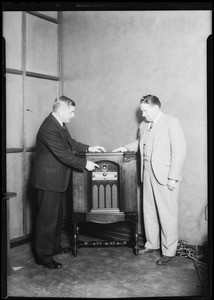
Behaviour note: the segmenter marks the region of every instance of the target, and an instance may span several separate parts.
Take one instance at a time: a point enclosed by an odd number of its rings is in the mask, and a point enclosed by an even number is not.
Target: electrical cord
[[[201,273],[202,273],[207,275],[208,267],[208,265],[200,260],[201,259],[203,258],[203,254],[202,252],[200,253],[196,246],[197,251],[195,251],[192,247],[188,245],[186,241],[182,240],[181,239],[178,243],[177,248],[176,255],[181,257],[182,258],[189,258],[193,260],[199,277],[201,284],[204,290],[206,287],[206,282],[204,282],[203,278]]]
[[[188,246],[187,242],[183,240],[180,240],[178,243],[176,254],[177,255],[183,258],[190,258],[194,260],[196,262],[204,266],[205,267],[207,267],[207,264],[201,261],[200,262],[200,258],[203,258],[203,254],[198,252],[200,251],[199,250],[197,251],[198,253],[196,254],[194,249],[190,246]]]

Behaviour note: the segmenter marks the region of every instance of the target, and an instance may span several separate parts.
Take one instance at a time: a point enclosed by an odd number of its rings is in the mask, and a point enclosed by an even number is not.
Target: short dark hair
[[[154,105],[159,105],[157,106],[161,107],[161,103],[160,101],[156,96],[152,95],[148,94],[150,95],[143,96],[140,101],[140,104],[144,103]]]
[[[68,106],[75,106],[75,104],[74,100],[71,99],[67,97],[62,95],[63,96],[59,96],[61,97],[55,99],[53,106],[53,111],[56,111],[62,102],[67,103]]]

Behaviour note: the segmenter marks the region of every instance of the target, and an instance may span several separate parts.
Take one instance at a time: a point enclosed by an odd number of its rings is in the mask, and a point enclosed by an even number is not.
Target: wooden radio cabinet
[[[86,153],[86,159],[94,162],[100,166],[92,172],[86,170],[83,172],[73,171],[73,212],[72,216],[73,230],[74,228],[72,251],[74,256],[77,256],[78,248],[84,246],[114,246],[125,245],[133,247],[134,254],[138,255],[139,248],[138,243],[138,220],[137,197],[137,170],[136,153],[134,152],[118,153],[111,152],[107,153]],[[113,240],[109,241],[90,241],[84,242],[79,239],[79,223],[84,221],[85,222],[93,222],[103,224],[112,223],[122,221],[128,221],[132,227],[131,239],[128,241],[117,241]]]

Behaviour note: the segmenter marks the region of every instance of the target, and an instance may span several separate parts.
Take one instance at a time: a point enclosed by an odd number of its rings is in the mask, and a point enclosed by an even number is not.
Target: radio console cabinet
[[[73,211],[72,220],[74,232],[73,233],[73,240],[72,251],[74,256],[77,256],[78,248],[85,246],[117,246],[124,245],[131,246],[135,255],[138,255],[139,248],[138,243],[138,220],[137,197],[137,171],[136,152],[117,153],[111,152],[109,153],[88,153],[84,154],[87,160],[92,161],[99,165],[99,168],[96,168],[92,173],[86,170],[83,172],[73,171]],[[131,237],[129,241],[117,241],[113,240],[109,241],[81,241],[79,238],[79,223],[84,221],[104,224],[113,223],[121,221],[128,221],[131,226]]]

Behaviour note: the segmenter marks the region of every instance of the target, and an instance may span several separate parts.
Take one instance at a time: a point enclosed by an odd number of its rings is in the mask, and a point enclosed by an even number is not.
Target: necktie
[[[150,132],[152,128],[154,123],[152,120],[150,123],[150,127],[149,130]]]
[[[69,141],[69,135],[66,127],[64,123],[63,124],[63,128],[65,132],[66,137]]]

